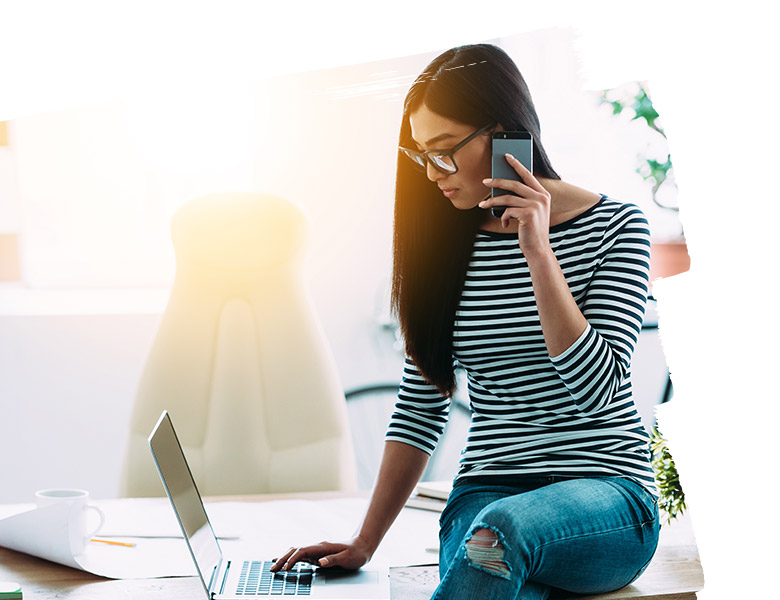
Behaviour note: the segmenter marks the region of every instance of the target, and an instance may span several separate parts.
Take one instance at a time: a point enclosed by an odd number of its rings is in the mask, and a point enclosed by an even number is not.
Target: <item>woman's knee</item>
[[[517,568],[525,564],[521,571],[526,571],[530,557],[530,550],[523,535],[518,535],[518,528],[522,529],[510,511],[510,503],[497,501],[484,508],[476,517],[472,523],[465,541],[466,558],[472,566],[483,569],[495,575],[509,579],[513,571],[513,563]]]
[[[465,553],[470,566],[507,579],[511,578],[511,568],[504,558],[507,551],[503,534],[497,529],[483,523],[478,523],[474,527],[465,543]]]

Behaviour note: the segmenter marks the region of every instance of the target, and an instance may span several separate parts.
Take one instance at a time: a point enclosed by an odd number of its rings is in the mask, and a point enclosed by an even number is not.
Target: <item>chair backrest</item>
[[[355,488],[355,467],[343,393],[331,353],[303,281],[301,263],[309,226],[303,208],[281,198],[256,194],[224,194],[201,197],[188,203],[175,214],[171,228],[176,257],[176,278],[137,390],[121,480],[121,496],[155,496],[164,495],[146,440],[162,410],[169,410],[202,495],[243,494]]]

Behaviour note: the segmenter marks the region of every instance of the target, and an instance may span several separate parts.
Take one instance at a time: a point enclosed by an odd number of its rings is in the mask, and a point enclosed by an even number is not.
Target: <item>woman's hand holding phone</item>
[[[508,131],[499,128],[491,135],[491,177],[495,179],[505,179],[516,180],[520,179],[518,173],[506,159],[506,155],[510,154],[521,162],[529,171],[533,172],[533,136],[528,132],[523,130],[517,131]],[[491,212],[494,218],[500,219],[503,214],[505,207],[501,205],[492,205]],[[490,197],[495,197],[503,195],[503,190],[493,189]]]
[[[478,205],[485,210],[497,206],[506,207],[501,218],[503,227],[508,227],[510,219],[517,219],[519,224],[518,239],[522,251],[527,257],[531,254],[549,249],[549,232],[551,195],[521,162],[508,153],[505,159],[521,178],[523,182],[507,179],[486,179],[482,181],[487,187],[507,190],[508,194],[491,197]]]

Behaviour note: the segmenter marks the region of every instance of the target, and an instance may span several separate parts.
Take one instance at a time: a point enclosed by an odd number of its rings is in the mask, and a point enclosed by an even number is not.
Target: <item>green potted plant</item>
[[[677,469],[665,439],[655,426],[651,431],[651,460],[660,496],[659,507],[666,518],[667,524],[684,513],[687,508]],[[658,122],[659,114],[655,109],[644,84],[637,82],[620,88],[603,90],[599,99],[600,104],[610,106],[613,115],[634,114],[630,119],[644,121],[649,129],[666,139],[666,134]],[[664,150],[662,156],[649,156],[643,152],[639,154],[636,172],[649,184],[652,201],[659,207],[673,211],[680,211],[676,204],[662,202],[659,198],[659,191],[662,187],[668,191],[676,189],[670,152]],[[650,277],[651,284],[657,277],[668,277],[688,270],[690,262],[681,223],[679,239],[652,243]]]
[[[651,432],[651,441],[650,446],[652,454],[651,460],[657,485],[660,493],[659,507],[666,517],[666,523],[669,524],[674,519],[682,515],[687,508],[685,500],[685,495],[680,483],[679,475],[665,439],[655,426]]]
[[[630,120],[644,122],[653,133],[648,137],[648,141],[654,137],[661,136],[665,142],[667,137],[659,122],[659,114],[654,107],[645,85],[639,81],[618,88],[603,90],[599,98],[600,104],[610,106],[612,115],[623,117],[633,114]],[[654,153],[648,150],[640,151],[637,158],[638,164],[636,171],[649,186],[652,202],[663,209],[679,212],[679,208],[676,204],[676,186],[671,156],[664,143],[654,149]],[[680,232],[676,239],[654,240],[651,251],[651,282],[658,277],[668,277],[689,270],[690,262],[682,224],[680,224]]]

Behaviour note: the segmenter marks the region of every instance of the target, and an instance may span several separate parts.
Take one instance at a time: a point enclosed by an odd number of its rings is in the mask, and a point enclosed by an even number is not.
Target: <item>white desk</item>
[[[226,552],[245,547],[257,548],[257,559],[273,558],[293,544],[300,545],[319,542],[323,539],[345,539],[352,535],[367,501],[368,491],[349,494],[341,492],[315,492],[298,494],[204,499],[217,536],[240,534],[239,540],[221,540],[220,544]],[[70,600],[91,600],[125,598],[163,598],[169,600],[206,598],[197,577],[110,580],[0,547],[0,580],[20,582],[25,597],[43,600],[66,597]],[[438,513],[405,508],[391,529],[370,565],[383,571],[392,565],[410,565],[436,562],[438,556],[425,550],[436,545],[438,533]],[[169,512],[174,525],[175,520],[167,497],[149,501],[157,515]],[[106,501],[107,515],[106,530],[112,529],[111,516],[121,501]],[[292,508],[299,515],[297,524],[289,525],[280,513]],[[182,553],[187,554],[185,543],[181,540]],[[133,550],[122,548],[130,557]],[[240,502],[241,506],[228,504],[224,502]],[[283,504],[270,502],[284,500]],[[245,527],[239,522],[246,519]]]

